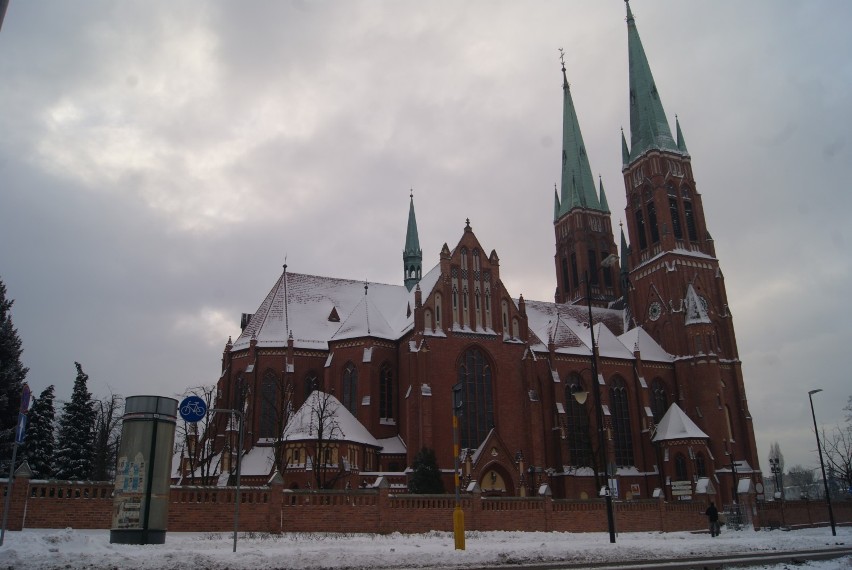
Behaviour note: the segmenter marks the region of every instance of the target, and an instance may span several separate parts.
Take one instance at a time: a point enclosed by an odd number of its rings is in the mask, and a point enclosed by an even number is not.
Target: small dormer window
[[[333,307],[328,317],[328,321],[331,322],[340,322],[340,318],[338,313],[336,309],[336,307]]]

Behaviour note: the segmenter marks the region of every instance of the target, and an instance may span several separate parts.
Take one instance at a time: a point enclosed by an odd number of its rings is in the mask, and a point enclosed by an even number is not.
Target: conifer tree
[[[56,446],[54,457],[54,470],[56,479],[75,480],[84,480],[90,478],[92,473],[92,450],[95,416],[92,397],[87,387],[88,375],[84,373],[80,364],[75,362],[77,373],[70,401],[65,403],[59,420]]]
[[[423,447],[415,457],[412,467],[412,476],[409,482],[409,491],[413,493],[424,494],[440,494],[444,493],[444,485],[438,467],[434,450]]]
[[[54,396],[54,386],[50,385],[42,391],[29,410],[25,441],[20,451],[22,459],[26,459],[33,472],[34,478],[41,479],[49,478],[52,474],[52,459],[54,448],[54,425],[55,419]]]
[[[12,322],[11,309],[14,301],[6,298],[6,287],[0,279],[0,460],[5,464],[11,460],[12,450],[20,405],[22,386],[29,369],[23,366],[20,358],[23,351],[21,347],[22,343]]]

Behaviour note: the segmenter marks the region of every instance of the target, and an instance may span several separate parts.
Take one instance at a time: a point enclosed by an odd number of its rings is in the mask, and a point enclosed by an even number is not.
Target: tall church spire
[[[556,213],[555,221],[574,208],[579,207],[597,210],[602,210],[597,194],[588,158],[579,125],[567,78],[564,62],[564,54],[560,49],[560,59],[562,64],[563,82],[563,134],[561,191],[560,208]]]
[[[403,253],[404,269],[404,283],[409,292],[418,283],[422,275],[422,251],[420,247],[414,207],[413,202],[413,190],[410,196],[410,205],[407,228],[405,245]]]
[[[649,150],[662,150],[685,154],[679,148],[672,135],[663,107],[628,1],[626,0],[629,61],[629,84],[631,141],[629,158],[631,162]]]

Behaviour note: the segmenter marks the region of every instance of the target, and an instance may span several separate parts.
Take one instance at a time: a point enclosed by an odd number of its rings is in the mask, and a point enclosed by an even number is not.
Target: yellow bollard
[[[464,516],[464,513],[460,505],[456,505],[453,516],[453,523],[455,542],[455,550],[465,550]]]

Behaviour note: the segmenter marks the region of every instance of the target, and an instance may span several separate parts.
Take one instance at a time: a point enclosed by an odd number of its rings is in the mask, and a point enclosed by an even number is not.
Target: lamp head
[[[586,401],[588,396],[588,392],[583,389],[581,385],[575,385],[571,387],[571,393],[579,405],[583,405]]]
[[[813,396],[812,395],[820,392],[824,390],[820,389],[816,389],[808,392],[809,396]]]

